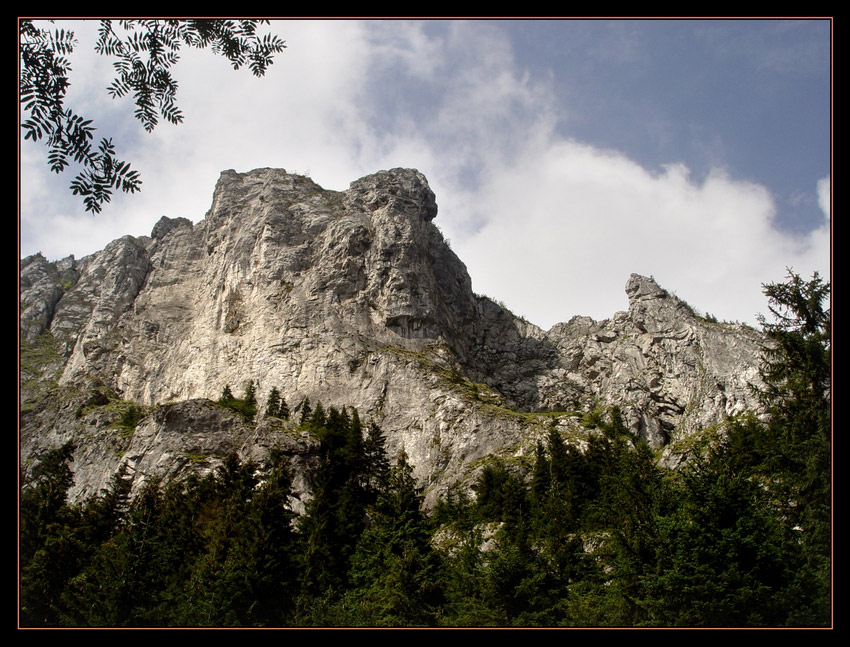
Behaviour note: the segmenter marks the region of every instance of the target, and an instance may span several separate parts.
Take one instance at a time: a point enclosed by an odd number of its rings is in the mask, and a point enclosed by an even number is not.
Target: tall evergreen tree
[[[831,434],[831,316],[828,306],[830,287],[816,272],[808,283],[790,271],[787,282],[763,286],[776,322],[769,323],[762,317],[762,323],[769,342],[765,348],[761,373],[765,386],[759,393],[770,414],[770,420],[764,431],[765,437],[760,444],[771,486],[795,504],[787,510],[793,522],[803,528],[803,541],[819,554],[828,554],[830,541]]]
[[[831,496],[831,315],[828,306],[830,287],[816,272],[808,282],[789,271],[786,282],[763,285],[773,320],[760,318],[768,341],[764,348],[759,396],[768,413],[767,423],[751,418],[733,422],[729,426],[725,445],[730,448],[726,455],[740,473],[759,484],[760,491],[767,492],[784,528],[793,528],[796,535],[793,544],[801,546],[804,562],[796,567],[796,586],[806,603],[796,604],[787,622],[791,624],[828,624],[831,607],[831,547],[832,523]]]
[[[444,499],[438,502],[432,519],[439,527],[438,534],[441,539],[442,558],[444,563],[446,602],[441,611],[441,622],[448,626],[499,626],[501,617],[499,611],[491,607],[487,587],[486,559],[490,552],[482,550],[485,528],[477,511],[475,503],[464,490],[450,490]]]
[[[256,624],[273,626],[286,625],[290,620],[298,583],[297,547],[293,524],[296,515],[290,509],[291,483],[286,457],[278,450],[272,450],[264,482],[252,500],[246,518],[246,528],[248,535],[250,560],[247,569],[251,577],[250,591],[253,598],[252,604],[249,608],[249,618],[256,618]]]
[[[784,626],[794,609],[808,605],[809,601],[796,580],[796,572],[801,566],[801,552],[793,531],[776,513],[761,485],[739,469],[727,443],[722,443],[704,455],[694,456],[676,477],[678,484],[674,492],[679,505],[657,514],[654,522],[653,545],[654,559],[642,558],[647,567],[641,577],[641,596],[637,601],[643,613],[639,618],[645,623],[673,626]]]
[[[246,403],[256,405],[256,385],[254,380],[249,380],[245,388],[245,392],[243,398]]]
[[[166,583],[169,572],[162,562],[160,534],[161,530],[162,491],[158,482],[150,481],[135,498],[128,511],[125,523],[115,537],[104,544],[93,562],[69,593],[75,604],[76,623],[89,626],[123,627],[149,626],[163,622],[154,612],[161,594],[167,587]]]
[[[263,483],[259,483],[258,466],[250,462],[241,463],[234,453],[229,455],[217,473],[215,482],[218,502],[205,529],[205,547],[193,565],[185,608],[187,624],[206,626],[260,626],[279,623],[293,594],[292,584],[295,579],[291,524],[292,514],[288,509],[289,481],[282,456],[273,452],[271,459],[272,464]]]
[[[376,423],[370,423],[363,444],[363,468],[361,474],[362,486],[368,503],[375,503],[379,492],[385,489],[390,468],[385,446],[385,438],[382,431]],[[357,421],[359,427],[359,417]]]
[[[68,580],[75,575],[79,567],[80,554],[84,547],[80,545],[80,516],[78,510],[68,504],[67,493],[74,481],[70,465],[75,447],[71,442],[46,453],[32,471],[32,480],[25,484],[21,493],[20,512],[21,620],[25,626],[56,626],[60,621],[60,595]]]
[[[327,418],[322,403],[318,402],[315,407],[312,414],[311,421],[314,426],[319,429],[325,427],[327,422]]]
[[[353,437],[350,418],[332,407],[326,417],[322,404],[317,404],[312,423],[321,441],[321,464],[312,477],[311,498],[298,526],[304,542],[304,579],[306,592],[314,598],[332,589],[341,590],[346,584],[350,557],[360,535],[365,527],[365,496],[361,485],[362,479],[360,471],[363,464],[362,439]],[[317,415],[325,425],[317,428]]]
[[[545,514],[547,504],[551,485],[551,467],[542,441],[538,440],[535,453],[535,462],[532,475],[531,488],[532,501],[536,518],[542,521]]]
[[[256,388],[257,388],[253,380],[250,380],[246,386],[245,393],[243,399],[243,412],[249,420],[253,419],[257,411]]]
[[[631,437],[619,423],[617,416],[612,416],[611,422],[603,424],[603,436],[596,436],[588,449],[588,459],[596,463],[598,487],[583,521],[585,529],[600,532],[604,538],[594,553],[602,569],[593,569],[586,559],[581,564],[586,581],[582,583],[580,597],[596,599],[597,612],[589,615],[589,622],[618,626],[633,626],[646,622],[649,615],[645,603],[645,590],[643,579],[655,562],[658,537],[658,519],[671,498],[666,495],[661,469],[656,464],[651,450],[643,440]]]
[[[431,544],[431,531],[427,520],[421,511],[422,497],[412,474],[413,470],[403,449],[390,472],[386,489],[378,498],[375,515],[369,528],[362,536],[352,560],[352,581],[356,589],[350,597],[356,605],[356,618],[363,623],[376,626],[410,626],[434,624],[442,596],[439,559]]]
[[[271,391],[268,398],[266,408],[266,416],[273,417],[279,417],[281,406],[281,398],[280,393],[276,386],[271,389]]]
[[[312,409],[309,400],[309,398],[305,397],[300,407],[301,411],[300,416],[300,424],[303,425],[311,422],[312,416]]]

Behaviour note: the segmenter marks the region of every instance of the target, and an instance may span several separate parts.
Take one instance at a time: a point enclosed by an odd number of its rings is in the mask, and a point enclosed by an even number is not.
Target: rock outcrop
[[[200,223],[162,217],[148,237],[123,237],[87,258],[49,262],[38,254],[21,261],[21,459],[25,466],[49,446],[75,440],[75,496],[95,493],[121,464],[129,466],[137,484],[150,476],[173,478],[192,468],[209,469],[230,449],[255,459],[274,444],[283,445],[295,464],[308,467],[315,442],[268,418],[252,425],[213,403],[228,384],[236,391],[255,379],[261,404],[275,386],[293,408],[307,398],[326,407],[352,406],[384,429],[391,455],[403,445],[430,499],[464,479],[488,455],[528,456],[539,434],[554,423],[578,443],[584,432],[578,415],[598,407],[619,405],[630,428],[659,449],[756,405],[747,384],[756,381],[761,334],[745,326],[707,322],[649,278],[632,275],[626,285],[630,309],[601,322],[578,316],[545,332],[471,290],[469,274],[435,227],[436,198],[417,170],[392,169],[357,180],[344,192],[326,191],[307,178],[270,168],[242,174],[225,170],[216,186],[211,209]],[[121,427],[120,418],[132,401],[147,414],[135,427]]]

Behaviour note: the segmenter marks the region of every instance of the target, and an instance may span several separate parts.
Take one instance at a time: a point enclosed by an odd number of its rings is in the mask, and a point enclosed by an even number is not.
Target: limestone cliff
[[[344,192],[325,191],[309,179],[274,169],[260,169],[242,174],[226,170],[218,180],[210,210],[200,223],[162,217],[148,237],[123,237],[92,256],[49,262],[38,254],[21,261],[21,459],[25,467],[46,448],[72,439],[77,443],[75,496],[98,491],[120,465],[127,464],[137,484],[149,476],[176,477],[190,469],[211,469],[229,449],[257,459],[273,445],[284,445],[295,463],[308,468],[316,442],[271,418],[252,424],[212,403],[228,384],[237,392],[250,380],[257,380],[260,404],[276,386],[292,408],[308,398],[325,406],[352,406],[385,431],[391,455],[403,445],[431,499],[466,478],[488,454],[521,457],[531,454],[537,437],[553,422],[578,443],[586,431],[578,422],[582,411],[618,404],[631,428],[658,449],[756,405],[747,384],[756,380],[761,335],[748,327],[706,321],[650,279],[632,274],[626,285],[630,309],[601,322],[578,316],[545,332],[474,292],[466,270],[432,222],[437,212],[435,196],[417,170],[391,169],[357,180]],[[142,421],[126,421],[131,402],[142,406]]]

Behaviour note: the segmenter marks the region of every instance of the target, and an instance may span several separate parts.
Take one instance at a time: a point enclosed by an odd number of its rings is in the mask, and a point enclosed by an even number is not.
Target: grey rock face
[[[67,290],[75,284],[80,276],[73,256],[56,263],[49,263],[40,253],[21,260],[20,280],[21,290],[21,333],[23,338],[32,341],[45,329],[55,316],[57,305]]]
[[[209,211],[200,223],[162,217],[148,238],[123,237],[92,256],[50,263],[38,254],[21,262],[21,327],[27,350],[50,335],[56,357],[41,365],[58,371],[53,400],[23,373],[22,461],[36,457],[42,449],[72,436],[78,443],[76,467],[78,495],[95,493],[121,463],[132,467],[139,483],[149,476],[176,477],[201,463],[210,469],[230,449],[257,459],[274,443],[284,443],[298,466],[309,466],[310,442],[264,420],[250,425],[211,403],[227,384],[237,393],[250,380],[257,381],[260,404],[276,386],[292,408],[308,398],[327,407],[355,406],[363,419],[381,424],[392,454],[404,446],[431,499],[467,477],[479,460],[493,453],[523,457],[532,452],[535,440],[553,420],[578,443],[584,432],[573,413],[619,404],[630,427],[658,448],[756,405],[746,385],[756,379],[761,335],[747,327],[706,322],[649,278],[632,275],[627,282],[630,309],[602,322],[578,316],[545,332],[472,291],[469,275],[433,223],[437,210],[434,194],[418,170],[392,169],[357,180],[344,192],[325,191],[309,179],[270,168],[247,173],[222,172]],[[113,398],[142,404],[149,413],[128,439],[106,451],[103,436],[116,417],[100,420],[82,403],[93,382],[102,386]]]
[[[626,291],[629,298],[629,311],[598,323],[586,318],[576,318],[567,324],[556,325],[548,334],[555,340],[563,358],[568,358],[566,378],[579,386],[581,391],[605,402],[620,402],[625,418],[636,432],[658,447],[758,406],[749,386],[759,382],[758,359],[763,341],[761,334],[745,326],[709,322],[696,316],[689,306],[661,288],[651,279],[633,274],[627,282]]]

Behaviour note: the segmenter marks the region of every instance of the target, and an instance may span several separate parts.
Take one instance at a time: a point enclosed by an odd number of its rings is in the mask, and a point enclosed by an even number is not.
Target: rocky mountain
[[[749,327],[708,321],[648,278],[632,274],[625,283],[630,308],[602,322],[578,316],[545,332],[492,300],[473,294],[469,274],[434,224],[436,199],[421,172],[396,168],[357,180],[344,192],[326,191],[307,178],[272,169],[221,173],[209,212],[200,223],[162,217],[148,237],[122,237],[89,257],[51,262],[37,254],[21,260],[20,291],[21,359],[21,469],[27,469],[43,451],[72,439],[76,443],[74,497],[96,493],[123,464],[136,487],[150,477],[176,478],[190,470],[210,470],[229,450],[257,460],[274,445],[283,446],[296,466],[298,493],[308,491],[304,476],[315,456],[317,440],[280,419],[258,415],[254,422],[215,403],[226,385],[238,394],[250,380],[256,381],[260,406],[276,386],[295,413],[305,399],[328,407],[356,406],[361,419],[381,425],[392,457],[403,445],[431,502],[448,488],[467,482],[489,455],[522,462],[533,455],[536,440],[554,423],[571,442],[580,444],[588,432],[582,417],[618,404],[628,426],[672,462],[690,435],[757,405],[748,385],[756,381],[761,335]]]

